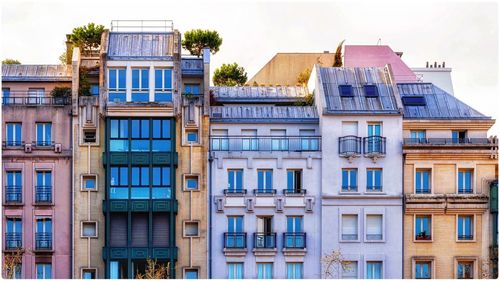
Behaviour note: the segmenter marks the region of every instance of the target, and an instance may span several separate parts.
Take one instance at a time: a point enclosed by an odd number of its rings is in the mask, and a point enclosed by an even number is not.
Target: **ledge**
[[[223,252],[225,256],[238,257],[242,257],[246,256],[248,250],[246,249],[248,248],[239,248],[235,249],[225,248],[224,247]]]

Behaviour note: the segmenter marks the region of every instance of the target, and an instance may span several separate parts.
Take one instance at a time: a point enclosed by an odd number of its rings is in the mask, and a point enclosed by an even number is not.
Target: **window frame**
[[[80,238],[97,238],[99,237],[98,226],[98,222],[96,221],[91,221],[85,220],[80,222]],[[84,233],[84,225],[86,224],[93,224],[95,229],[95,235],[91,236],[85,236]]]
[[[245,279],[244,268],[244,262],[227,262],[226,265],[227,275],[227,279]],[[230,267],[231,265],[234,266],[233,270],[234,278],[231,278],[230,275]],[[237,276],[237,270],[241,265],[241,276]]]
[[[365,274],[364,279],[368,279],[368,264],[371,263],[380,263],[381,265],[381,278],[371,278],[374,279],[385,279],[385,264],[384,260],[376,259],[366,259],[364,265],[365,263],[365,271],[364,269]]]
[[[84,276],[84,272],[87,271],[93,271],[94,273],[95,278],[90,278],[93,279],[99,279],[97,274],[98,270],[96,267],[82,267],[80,270],[80,279],[84,279],[83,276]]]
[[[227,184],[228,188],[228,192],[229,194],[236,193],[243,193],[246,191],[245,186],[245,180],[244,169],[238,168],[230,168],[232,169],[227,169],[227,177],[228,181]],[[241,188],[239,189],[237,188],[238,182],[238,172],[241,172]],[[234,187],[231,190],[230,185],[231,173],[233,173],[232,179]]]
[[[433,232],[434,226],[433,228],[434,216],[433,214],[414,214],[413,217],[413,227],[412,231],[413,235],[413,242],[420,243],[432,243],[434,238]],[[430,219],[429,228],[430,226],[430,239],[427,240],[423,239],[422,240],[416,239],[417,235],[416,230],[417,217],[429,217]]]
[[[339,226],[339,242],[346,243],[357,243],[361,242],[361,236],[360,217],[360,213],[358,212],[342,212],[338,215],[340,215]],[[347,239],[343,239],[343,217],[345,216],[356,216],[356,228],[357,226],[356,232],[357,238],[351,240]]]
[[[429,263],[430,276],[428,279],[434,279],[435,271],[435,264],[434,257],[413,257],[412,260],[412,279],[426,279],[428,278],[417,278],[416,270],[417,268],[417,263]]]
[[[354,193],[359,193],[359,187],[358,172],[358,168],[342,168],[341,171],[341,186],[340,193],[347,193],[351,194]],[[347,175],[347,184],[348,185],[344,186],[344,178],[345,172]],[[356,185],[352,185],[353,180]],[[353,179],[353,173],[354,175],[354,181]]]
[[[5,178],[4,183],[5,190],[4,188],[3,200],[4,204],[23,204],[24,202],[24,186],[23,169],[10,168],[6,168],[4,171],[4,175],[3,175]],[[16,202],[13,200],[7,200],[7,188],[18,189],[21,194],[20,202]],[[10,185],[9,182],[9,176],[7,176],[11,173],[13,173],[14,185]],[[16,178],[18,173],[20,174],[20,184],[18,183]]]
[[[476,214],[456,214],[456,218],[455,223],[456,221],[455,230],[455,239],[457,243],[472,243],[476,242]],[[471,230],[472,239],[464,239],[460,240],[459,237],[459,229],[458,229],[460,217],[471,217],[472,221],[471,224],[472,232]]]
[[[414,179],[413,186],[413,190],[414,194],[434,194],[433,185],[433,170],[432,168],[422,167],[416,167],[414,170],[414,176],[413,181]],[[424,177],[425,179],[423,172],[427,172],[429,173],[428,178],[428,186],[429,192],[417,192],[417,179],[418,173],[422,173],[421,174],[420,178],[421,186],[420,190],[425,190],[424,187]]]
[[[341,266],[338,278],[339,279],[359,279],[360,273],[360,269],[359,265],[360,261],[358,260],[346,260],[342,262],[345,263],[350,263],[345,266],[349,266],[351,264],[356,264],[356,266],[355,270],[352,271],[355,272],[355,276],[356,277],[352,278],[352,276],[344,276],[344,268],[345,267]],[[348,278],[345,278],[346,277]]]
[[[183,279],[193,279],[191,278],[186,278],[186,274],[188,271],[192,271],[194,272],[195,270],[197,277],[196,279],[200,279],[200,274],[199,274],[200,272],[199,267],[184,267],[183,270]]]
[[[257,193],[261,195],[264,194],[273,194],[273,188],[274,176],[273,169],[269,169],[265,168],[267,169],[257,169]],[[270,181],[269,183],[268,179],[270,173]]]
[[[36,122],[35,125],[35,136],[36,138],[35,145],[41,147],[50,147],[54,141],[53,140],[53,134],[52,130],[53,126],[52,122]],[[43,127],[42,128],[42,140],[39,139],[40,136],[38,134],[39,126]],[[47,138],[49,135],[51,139],[47,140]],[[48,125],[50,128],[50,130],[47,130]],[[47,131],[49,131],[49,134],[47,134]]]
[[[286,275],[286,279],[304,279],[304,263],[302,262],[295,261],[293,262],[286,262],[285,265]],[[288,275],[288,269],[289,265],[292,265],[293,267],[294,276],[292,277]],[[300,275],[302,275],[298,277],[296,276],[297,266],[300,267]]]
[[[18,147],[22,146],[23,141],[22,138],[22,122],[6,122],[5,125],[5,141],[6,147]],[[13,137],[12,140],[9,140],[10,135],[8,134],[9,130],[9,125],[12,126]],[[19,126],[19,130],[20,136],[19,134],[19,139],[17,139],[17,126]]]
[[[383,185],[384,180],[383,173],[383,168],[366,168],[366,183],[365,192],[370,194],[377,193],[384,193],[384,187],[383,189],[384,183]],[[372,186],[376,189],[369,189],[370,186],[368,185],[369,179],[369,172],[371,172],[371,176]],[[376,182],[377,176],[377,172],[380,172],[380,185],[378,186]],[[380,187],[380,190],[376,190],[377,187]]]
[[[184,220],[183,223],[183,238],[199,238],[200,236],[200,225],[201,225],[199,220]],[[196,235],[188,235],[186,231],[188,225],[196,225],[196,229],[197,231]]]
[[[53,279],[53,271],[52,273],[54,266],[53,268],[52,262],[36,262],[35,265],[35,276],[37,280],[38,278],[38,265],[44,265],[43,268],[43,273],[42,273],[44,278],[40,278],[43,279]],[[50,277],[48,278],[46,278],[46,266],[50,266]]]
[[[274,277],[274,263],[269,261],[263,262],[257,261],[256,264],[256,270],[257,274],[256,279],[273,279]],[[263,272],[262,271],[262,276],[260,276],[261,274],[259,266],[262,266]],[[270,266],[270,272],[268,272],[269,269],[267,268],[266,270],[266,266]]]
[[[117,95],[117,97],[120,97],[118,102],[126,102],[127,100],[127,96],[126,92],[127,88],[127,68],[123,67],[111,67],[107,69],[107,88],[108,92],[107,94],[108,102],[115,102],[115,98],[111,100],[111,95]],[[124,83],[124,87],[120,87],[121,82],[122,82],[120,78],[120,72],[123,71],[124,75]],[[113,70],[115,72],[114,75],[115,86],[113,89],[111,86],[111,79]],[[123,96],[123,99],[121,99],[121,96]]]
[[[478,264],[478,258],[473,256],[458,256],[454,257],[454,279],[459,279],[458,272],[459,264],[462,262],[467,262],[472,263],[472,270],[473,270],[471,279],[478,279],[478,269],[479,271]],[[464,279],[466,278],[461,278]]]
[[[80,179],[81,185],[80,187],[80,191],[91,191],[95,192],[98,191],[98,175],[96,174],[81,174]],[[85,187],[85,181],[91,178],[95,179],[94,180],[94,188],[89,188]]]
[[[200,191],[200,174],[183,174],[183,191]],[[195,179],[196,179],[197,185],[196,189],[188,188],[188,181]]]
[[[156,68],[155,66],[154,71],[154,101],[157,102],[172,102],[174,78],[173,72],[173,68]],[[166,79],[166,72],[170,71],[170,88],[168,87]],[[161,87],[157,87],[157,81],[158,77],[156,76],[160,73],[161,75]],[[163,99],[163,94],[166,98],[167,99]],[[156,97],[159,95],[162,99]]]
[[[476,192],[475,187],[474,181],[475,177],[475,169],[473,168],[458,168],[457,171],[457,182],[456,193],[459,194],[473,194]],[[467,178],[465,173],[470,173],[470,192],[459,192],[462,190],[467,190],[466,187],[466,178]],[[464,184],[463,188],[460,187],[460,183],[461,173],[463,173],[462,178],[462,183]]]
[[[288,169],[286,170],[287,174],[287,183],[286,194],[294,194],[298,195],[303,194],[307,191],[304,187],[304,174],[303,169],[291,168],[293,169]],[[297,181],[297,175],[301,176],[300,177],[300,186],[298,186]],[[289,182],[290,178],[289,173],[293,173],[292,179],[292,183]],[[289,189],[291,185],[292,189]]]
[[[384,243],[386,239],[385,228],[385,214],[380,212],[372,212],[368,213],[365,213],[364,216],[364,242],[369,243]],[[381,218],[381,232],[382,238],[378,240],[374,240],[370,239],[367,238],[368,233],[368,229],[367,225],[369,216],[380,216]]]

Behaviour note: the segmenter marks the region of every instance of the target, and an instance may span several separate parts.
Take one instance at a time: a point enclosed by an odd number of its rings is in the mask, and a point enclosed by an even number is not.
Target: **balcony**
[[[35,250],[40,251],[51,251],[52,249],[52,233],[48,232],[37,232],[35,235]]]
[[[362,137],[352,136],[353,135],[349,136],[339,137],[339,154],[344,157],[353,157],[361,155],[362,145]]]
[[[245,232],[225,232],[224,235],[224,248],[227,249],[243,249],[247,248],[247,241],[246,243],[247,237],[247,233]]]
[[[253,137],[251,136],[247,137],[239,136],[219,136],[221,137],[211,136],[210,139],[210,151],[248,151],[271,152],[304,152],[321,151],[321,136],[289,136],[285,137],[271,136],[258,136]]]
[[[16,250],[22,248],[22,233],[20,232],[7,232],[5,235],[5,250]]]
[[[24,95],[16,95],[2,98],[2,104],[5,106],[62,106],[71,104],[71,97],[51,97],[49,92],[42,94],[44,95],[36,96],[27,96],[28,92],[23,92]],[[13,95],[13,92],[10,93]]]
[[[304,232],[285,232],[287,233],[283,233],[283,248],[286,249],[305,249],[306,247],[306,233]]]
[[[267,195],[272,196],[276,194],[277,192],[277,190],[275,189],[254,189],[253,192],[254,195]]]
[[[22,148],[24,145],[24,141],[16,140],[13,140],[9,141],[4,141],[2,142],[4,150],[6,148]]]
[[[51,204],[52,202],[52,186],[36,186],[35,189],[35,203],[44,204]]]
[[[257,249],[272,249],[276,248],[276,233],[255,233],[253,234],[254,242],[254,248]]]
[[[296,188],[292,189],[283,189],[283,195],[303,195],[307,194],[307,190],[305,189],[299,188]]]
[[[6,186],[5,189],[5,203],[22,203],[22,186]]]
[[[366,157],[381,157],[385,156],[386,152],[386,139],[385,137],[377,136],[369,136],[371,137],[367,137],[363,138],[363,144],[364,153]]]
[[[403,141],[403,146],[408,147],[431,147],[435,146],[442,147],[440,146],[447,147],[445,146],[454,147],[461,146],[482,147],[486,146],[487,147],[497,146],[498,144],[497,139],[491,138],[405,138]]]
[[[458,240],[462,241],[473,240],[474,236],[473,238],[473,235],[458,235]]]
[[[459,194],[473,194],[473,192],[472,188],[459,188],[458,191]]]
[[[203,76],[204,67],[203,62],[203,58],[189,57],[183,57],[181,60],[181,68],[182,76],[186,76],[193,77]]]
[[[224,189],[223,192],[225,195],[229,195],[242,196],[248,193],[246,189]]]

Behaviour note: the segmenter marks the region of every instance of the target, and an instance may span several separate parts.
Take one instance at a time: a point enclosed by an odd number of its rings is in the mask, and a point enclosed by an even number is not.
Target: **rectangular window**
[[[7,218],[6,221],[6,234],[5,249],[8,250],[13,250],[15,249],[22,248],[22,219],[20,218]]]
[[[358,262],[356,261],[345,261],[347,262],[343,262],[342,269],[342,279],[358,279]]]
[[[149,69],[137,68],[132,68],[132,102],[149,102]]]
[[[97,84],[91,84],[90,87],[90,91],[91,95],[95,96],[99,96],[99,85]]]
[[[128,183],[129,179],[128,172],[128,167],[110,167],[110,199],[129,199],[128,190]]]
[[[52,203],[52,172],[50,171],[36,171],[36,175],[35,198],[35,202],[38,203]]]
[[[27,103],[30,104],[43,104],[46,102],[45,93],[45,89],[43,88],[29,88],[28,91],[28,98],[29,96]]]
[[[301,129],[300,131],[299,129],[299,134],[301,137],[301,151],[318,151],[319,149],[319,140],[320,139],[315,136],[315,130],[313,129]]]
[[[172,190],[171,189],[171,171],[170,167],[159,167],[153,166],[152,171],[153,171],[152,186],[152,199],[170,199]]]
[[[458,193],[461,194],[469,194],[473,193],[472,180],[473,170],[471,169],[459,169],[458,174]]]
[[[342,169],[342,192],[356,192],[358,191],[357,180],[357,169]]]
[[[432,217],[429,215],[417,215],[415,218],[415,240],[430,240],[433,238],[431,237]]]
[[[172,69],[155,69],[155,102],[171,102],[172,100]]]
[[[97,222],[82,222],[82,237],[89,237],[93,238],[97,237]]]
[[[36,263],[36,279],[52,279],[52,264],[50,263]]]
[[[474,216],[472,215],[458,215],[458,221],[457,225],[458,229],[457,230],[458,236],[458,240],[473,240],[474,238]]]
[[[431,262],[429,261],[416,261],[415,264],[415,278],[418,279],[431,279]]]
[[[126,68],[110,68],[108,71],[108,82],[109,98],[109,102],[126,102]]]
[[[239,169],[237,170],[228,170],[228,188],[227,193],[243,193],[243,170]]]
[[[7,171],[6,174],[6,181],[5,198],[5,202],[8,203],[21,203],[22,201],[22,172],[20,171]]]
[[[458,261],[457,268],[457,278],[460,279],[474,279],[474,262],[472,261]]]
[[[303,217],[299,216],[287,216],[287,231],[284,235],[285,248],[305,248],[306,238],[305,234],[303,231]]]
[[[229,149],[229,145],[228,130],[218,130],[214,129],[213,131],[212,129],[211,144],[211,150],[218,151],[228,151]]]
[[[110,152],[129,152],[129,125],[128,120],[124,119],[111,119],[110,122]]]
[[[382,179],[382,169],[367,169],[367,178],[366,191],[369,192],[382,192],[383,188]]]
[[[287,279],[303,279],[303,263],[286,263],[287,273]]]
[[[272,185],[273,171],[271,170],[257,170],[258,178],[258,186],[257,192],[260,193],[273,193],[273,183]]]
[[[366,279],[383,279],[383,265],[382,261],[368,261],[367,264],[367,268]]]
[[[452,131],[452,142],[456,144],[462,143],[466,143],[467,139],[467,131],[463,130],[458,131],[458,130],[456,131]]]
[[[228,273],[228,279],[243,279],[243,263],[227,263]]]
[[[383,152],[383,143],[381,138],[382,134],[382,124],[380,123],[370,123],[372,124],[368,124],[368,137],[366,138],[365,149],[365,153],[378,153]]]
[[[16,263],[18,264],[14,264],[12,269],[13,271],[12,275],[11,273],[11,269],[7,268],[5,268],[6,276],[7,274],[6,279],[23,279],[22,276],[22,264],[20,263]]]
[[[379,96],[377,85],[364,85],[364,87],[365,97],[370,98],[375,98]]]
[[[354,97],[354,95],[352,85],[348,85],[347,84],[343,85],[338,85],[339,93],[340,97]]]
[[[383,215],[375,214],[377,215],[367,215],[366,218],[366,240],[371,241],[379,241],[383,240]]]
[[[342,240],[358,240],[358,215],[354,214],[346,214],[342,215]]]
[[[36,231],[35,236],[36,244],[35,246],[36,250],[52,250],[52,219],[50,218],[37,218],[36,221]]]
[[[257,279],[273,279],[273,263],[257,263],[257,271],[258,271],[257,275]]]
[[[227,219],[228,226],[227,231],[225,242],[225,248],[244,248],[246,245],[246,236],[244,232],[243,217],[241,216],[228,216]]]
[[[150,197],[149,187],[150,187],[150,167],[131,167],[131,199],[149,199]]]
[[[95,279],[97,278],[96,269],[94,268],[84,268],[83,270],[82,268],[81,279]]]
[[[431,170],[427,169],[417,169],[416,171],[415,184],[415,193],[420,194],[426,194],[431,192]]]
[[[426,131],[422,130],[414,130],[410,131],[410,138],[412,143],[425,143],[426,141]]]
[[[184,227],[184,236],[187,237],[198,237],[199,235],[199,223],[197,222],[185,222]]]
[[[186,131],[186,135],[187,135],[186,139],[188,143],[197,143],[198,141],[198,131]]]
[[[185,269],[184,274],[184,279],[198,279],[199,275],[198,274],[198,269]]]
[[[200,95],[200,84],[185,84],[184,87],[184,94],[199,95]]]
[[[138,120],[131,120],[131,152],[143,152],[150,151],[150,124],[151,126],[150,120],[144,119]]]
[[[20,123],[6,123],[6,146],[21,146],[22,144],[22,124]]]
[[[2,88],[2,100],[3,104],[9,104],[14,103],[14,102],[10,95],[10,88]]]
[[[152,122],[152,131],[153,133],[152,138],[153,138],[152,143],[152,152],[167,152],[171,151],[171,127],[170,120],[157,120],[153,119]]]
[[[188,190],[197,190],[199,189],[198,182],[198,176],[186,176],[185,179],[185,189]]]
[[[86,175],[82,177],[83,185],[83,190],[95,190],[97,189],[96,182],[96,175]]]
[[[287,170],[287,188],[286,193],[291,194],[302,194],[306,192],[303,188],[302,183],[302,170]]]
[[[271,133],[272,138],[271,141],[271,147],[272,151],[287,151],[289,146],[289,144],[288,140],[286,136],[286,130],[278,129],[280,130],[273,130],[272,128]]]
[[[36,145],[39,146],[51,146],[52,144],[52,124],[50,123],[36,123]]]
[[[256,151],[259,149],[257,135],[257,130],[241,130],[241,133],[243,137],[242,140],[242,150],[247,151]]]
[[[123,119],[112,119],[110,122],[110,142],[109,144],[111,152],[129,152],[129,142],[131,152],[144,152],[148,151],[157,152],[166,152],[171,151],[171,142],[170,138],[171,134],[170,120],[146,119],[135,119],[131,120]]]

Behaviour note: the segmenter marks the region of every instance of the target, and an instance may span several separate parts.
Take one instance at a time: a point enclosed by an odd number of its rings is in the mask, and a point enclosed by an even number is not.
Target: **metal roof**
[[[390,75],[387,69],[383,67],[355,67],[351,68],[343,67],[320,67],[320,84],[322,84],[325,96],[326,106],[326,113],[349,114],[399,114],[399,111],[391,82]],[[364,85],[377,85],[379,96],[367,98],[363,90]],[[341,97],[339,91],[339,85],[347,85],[352,85],[354,97]]]
[[[210,114],[211,122],[228,123],[236,122],[243,123],[319,123],[319,117],[316,108],[312,106],[261,106],[263,105],[239,106],[234,105],[230,106],[210,106]]]
[[[426,106],[404,106],[404,118],[407,119],[492,119],[489,117],[484,115],[466,104],[455,97],[431,83],[400,83],[397,85],[401,97],[410,96],[422,96],[425,98]]]
[[[211,87],[210,89],[216,101],[226,103],[278,103],[283,102],[288,103],[297,101],[306,96],[308,92],[307,88],[298,86],[282,86],[256,87],[244,86],[242,87]]]
[[[2,81],[72,81],[72,76],[71,67],[63,65],[29,65],[17,64],[19,65],[11,64],[12,65],[2,64]]]
[[[160,59],[167,60],[172,60],[174,51],[174,33],[172,32],[161,33],[149,32],[110,32],[109,35],[108,51],[107,55],[110,60],[120,60],[122,59],[131,60],[135,59],[140,60],[156,60]]]

